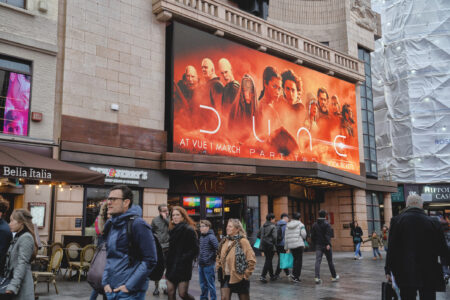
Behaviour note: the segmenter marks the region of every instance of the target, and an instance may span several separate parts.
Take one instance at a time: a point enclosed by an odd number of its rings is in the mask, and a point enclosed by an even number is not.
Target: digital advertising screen
[[[220,197],[206,197],[206,208],[208,209],[221,208],[222,206],[222,198]]]
[[[186,196],[184,197],[183,198],[183,206],[186,207],[200,207],[200,197],[196,196]]]
[[[356,174],[360,174],[355,85],[353,84],[253,49],[217,36],[174,22],[172,26],[171,60],[173,85],[171,94],[172,142],[173,152],[276,160],[317,162]]]
[[[4,110],[3,132],[7,134],[22,136],[28,135],[29,110],[30,108],[30,89],[31,85],[30,80],[31,76],[17,73],[11,72],[9,74],[9,80],[5,103]]]

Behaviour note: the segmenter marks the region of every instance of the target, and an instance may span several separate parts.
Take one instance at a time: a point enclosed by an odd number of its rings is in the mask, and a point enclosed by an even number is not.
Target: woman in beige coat
[[[6,289],[6,294],[13,294],[11,299],[18,300],[30,300],[35,299],[34,292],[34,287],[31,269],[31,262],[37,254],[37,244],[34,231],[34,227],[32,223],[32,217],[29,211],[25,209],[17,209],[11,214],[9,226],[12,232],[16,232],[16,234],[12,241],[8,250],[5,267],[7,276],[12,279]]]
[[[255,267],[256,261],[254,252],[247,238],[241,222],[237,219],[229,219],[228,224],[226,229],[227,235],[221,242],[219,246],[217,259],[216,260],[217,264],[218,276],[221,286],[221,300],[231,300],[231,293],[237,293],[240,300],[245,300],[250,299],[249,293],[250,285],[249,279]]]

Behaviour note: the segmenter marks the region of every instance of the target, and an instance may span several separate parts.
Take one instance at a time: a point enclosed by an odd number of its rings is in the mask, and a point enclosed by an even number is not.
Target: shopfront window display
[[[190,195],[169,195],[168,200],[169,209],[174,206],[181,205],[185,208],[191,218],[197,223],[202,219],[210,220],[213,230],[219,240],[225,235],[225,228],[228,221],[231,218],[239,219],[242,223],[250,240],[256,234],[259,227],[259,196],[212,196]]]

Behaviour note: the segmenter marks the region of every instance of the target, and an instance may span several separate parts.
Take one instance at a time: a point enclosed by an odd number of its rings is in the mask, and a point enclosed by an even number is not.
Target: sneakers
[[[337,276],[333,278],[332,276],[331,281],[333,282],[337,282],[339,279],[340,278],[339,275],[335,275]]]
[[[155,289],[153,293],[154,296],[159,296],[160,293],[158,287],[155,287]]]
[[[291,279],[293,283],[300,283],[301,281],[301,279],[292,277],[292,279]]]
[[[364,258],[362,257],[361,255],[358,259],[360,260]]]
[[[271,281],[275,281],[279,279],[281,277],[278,275],[273,275],[275,276],[271,276],[270,279]]]
[[[373,260],[377,260],[377,257],[373,257]]]
[[[268,282],[266,278],[262,276],[261,276],[259,280],[263,283],[267,283]]]
[[[323,281],[319,278],[316,278],[314,279],[316,284],[319,284]]]

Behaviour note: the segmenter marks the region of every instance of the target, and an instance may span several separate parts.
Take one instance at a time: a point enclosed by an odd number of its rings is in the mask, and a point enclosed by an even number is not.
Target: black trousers
[[[294,261],[293,262],[293,277],[299,279],[301,275],[303,255],[304,247],[297,247],[299,248],[292,249],[290,250],[293,256]]]
[[[400,296],[402,300],[416,300],[417,291],[419,292],[419,296],[420,300],[436,300],[436,293],[435,291],[425,290],[418,288],[400,288]]]
[[[281,253],[286,253],[286,249],[285,251],[284,246],[277,246],[278,262],[275,274],[277,276],[281,273],[280,264],[280,259]],[[289,269],[284,269],[285,274],[288,275],[289,275]]]
[[[265,277],[269,272],[270,277],[272,277],[274,276],[272,260],[275,253],[273,250],[265,250],[267,251],[263,251],[265,256],[265,261],[262,272],[262,277]]]
[[[328,250],[325,248],[320,247],[316,249],[315,273],[315,278],[320,278],[320,267],[323,255],[324,254],[325,254],[328,264],[332,277],[334,278],[336,277],[336,273],[334,264],[332,258],[332,249]]]

